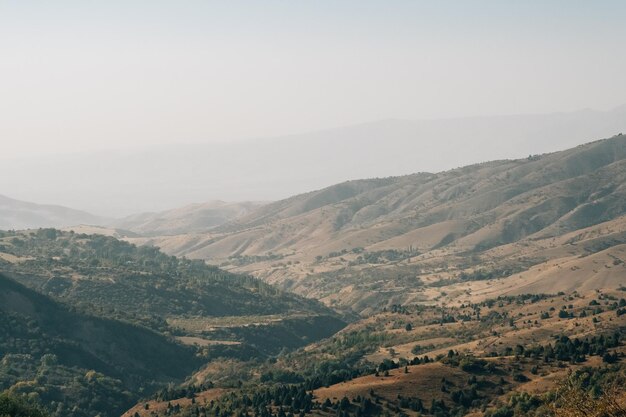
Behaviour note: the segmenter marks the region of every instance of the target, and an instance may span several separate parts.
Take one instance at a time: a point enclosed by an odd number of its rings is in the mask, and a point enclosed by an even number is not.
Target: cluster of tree
[[[66,306],[26,288],[7,278],[0,276],[0,293],[19,300],[20,303],[0,304],[0,389],[27,396],[34,401],[40,402],[52,416],[75,417],[88,417],[96,415],[119,415],[139,398],[139,392],[150,393],[166,381],[179,381],[199,364],[193,349],[182,346],[150,330],[129,324],[87,315],[72,310]]]
[[[543,300],[555,297],[555,295],[551,294],[519,294],[521,295],[509,296],[498,296],[497,298],[493,298],[485,300],[480,303],[476,304],[471,304],[471,306],[477,305],[478,306],[492,308],[497,305],[499,307],[503,307],[506,305],[517,304],[515,305],[533,304]],[[558,294],[563,296],[563,293]]]
[[[36,405],[33,405],[23,398],[8,394],[8,392],[0,393],[0,416],[5,417],[48,417],[47,413]]]
[[[510,267],[499,269],[486,270],[480,269],[470,272],[463,271],[454,277],[450,278],[442,279],[431,284],[433,287],[441,287],[463,282],[477,281],[481,281],[507,277],[526,269],[521,266],[516,267]]]
[[[195,384],[187,385],[179,387],[174,387],[170,386],[159,390],[153,395],[153,399],[160,401],[170,401],[181,398],[194,398],[197,393],[210,389],[214,386],[212,382],[209,381],[201,384]]]
[[[376,367],[376,371],[375,375],[379,377],[381,373],[385,376],[389,375],[389,370],[397,369],[401,367],[405,367],[405,372],[408,372],[408,366],[412,366],[430,363],[437,361],[435,360],[437,359],[429,358],[427,354],[422,357],[417,357],[417,356],[410,360],[405,359],[401,358],[397,361],[390,359],[385,359]]]
[[[266,255],[237,255],[229,256],[228,260],[232,265],[241,266],[260,262],[269,261],[281,260],[286,256],[282,254],[269,253]]]
[[[411,258],[419,255],[420,253],[412,247],[408,248],[410,249],[402,250],[391,249],[376,251],[364,252],[359,255],[353,263],[357,265],[362,264],[381,264],[391,262],[396,262]]]
[[[511,276],[516,273],[523,271],[525,268],[521,266],[517,267],[509,267],[498,269],[487,270],[481,269],[474,271],[468,273],[464,271],[459,274],[457,278],[462,282],[473,281],[479,281]]]
[[[620,332],[616,331],[611,335],[603,335],[588,337],[584,339],[572,338],[563,335],[557,337],[554,345],[550,344],[543,346],[531,346],[525,347],[519,344],[514,348],[508,347],[502,352],[502,356],[510,356],[514,354],[518,356],[530,357],[535,359],[542,358],[545,362],[560,361],[575,363],[580,363],[585,361],[587,356],[604,356],[608,354],[606,361],[612,361],[615,357],[608,352],[608,349],[614,348],[620,346]]]
[[[507,403],[491,409],[485,413],[485,417],[541,417],[545,416],[564,417],[580,416],[591,417],[621,417],[626,415],[626,410],[621,401],[623,393],[623,385],[626,381],[625,368],[613,366],[598,368],[585,367],[571,373],[557,385],[556,389],[540,396],[523,392],[511,394]]]

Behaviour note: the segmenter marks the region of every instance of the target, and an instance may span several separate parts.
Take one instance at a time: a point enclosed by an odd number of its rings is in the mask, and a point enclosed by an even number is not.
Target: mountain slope
[[[85,212],[65,207],[53,205],[44,205],[21,201],[0,195],[0,230],[15,229],[23,229],[45,227],[63,227],[81,224],[102,224],[106,219]]]
[[[3,358],[0,364],[0,390],[7,389],[15,393],[30,394],[30,398],[38,398],[54,415],[87,416],[98,414],[110,416],[119,415],[122,410],[138,398],[140,392],[149,392],[172,381],[180,381],[200,363],[193,350],[177,344],[147,329],[111,320],[86,315],[56,302],[5,277],[0,275],[0,352]],[[56,406],[55,403],[70,404],[76,408],[72,411]]]
[[[563,233],[612,219],[626,212],[624,180],[626,176],[626,139],[622,136],[610,140],[596,142],[566,151],[523,160],[490,162],[436,174],[420,174],[386,179],[353,181],[267,205],[242,218],[218,228],[203,241],[179,253],[200,258],[224,258],[234,255],[258,255],[268,252],[285,252],[310,250],[309,255],[324,255],[335,249],[373,246],[377,248],[411,246],[422,251],[455,244],[470,250],[478,245],[490,246],[508,243],[540,231],[547,235]],[[427,228],[431,238],[420,237],[420,231]],[[433,240],[433,232],[441,238]]]
[[[438,270],[441,278],[483,267],[485,262],[499,264],[491,249],[518,242],[552,239],[590,226],[613,221],[626,213],[626,136],[617,136],[560,152],[516,160],[494,161],[435,174],[426,173],[380,179],[352,181],[266,205],[235,221],[219,227],[204,236],[154,238],[150,241],[170,253],[211,260],[241,271],[251,272],[266,280],[315,298],[323,298],[342,289],[352,291],[354,287],[388,278],[382,285],[389,290],[406,279],[432,280],[434,271]],[[537,263],[542,254],[536,253],[535,258],[507,260],[510,269],[520,270]],[[346,300],[352,298],[345,295],[334,298]],[[622,236],[608,245],[624,241]],[[478,255],[487,254],[478,264]],[[365,296],[357,291],[354,298]],[[444,272],[451,267],[457,272]],[[473,253],[474,261],[466,255]],[[405,283],[395,289],[401,291]]]
[[[204,232],[210,229],[233,220],[244,215],[261,206],[263,203],[252,202],[230,203],[219,201],[213,201],[205,203],[190,205],[180,208],[157,213],[141,213],[111,222],[112,226],[131,231],[145,236],[158,235],[169,235]]]
[[[0,270],[29,287],[106,317],[114,317],[150,327],[160,332],[180,336],[182,341],[211,347],[202,354],[207,357],[226,356],[225,349],[235,355],[244,354],[261,356],[278,352],[283,348],[303,345],[308,341],[327,336],[343,327],[344,323],[335,312],[317,302],[286,293],[251,277],[229,273],[199,261],[194,261],[167,256],[155,248],[135,246],[108,236],[80,234],[49,229],[41,229],[36,231],[16,232],[0,232]],[[262,346],[258,333],[272,328],[285,334],[282,340],[275,340],[271,346]]]

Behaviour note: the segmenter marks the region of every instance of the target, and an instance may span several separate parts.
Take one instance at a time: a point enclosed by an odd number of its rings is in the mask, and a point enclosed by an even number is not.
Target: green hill
[[[82,310],[105,317],[111,317],[146,326],[163,333],[179,336],[197,336],[212,341],[217,335],[222,340],[259,345],[258,330],[273,328],[285,330],[287,335],[281,340],[276,340],[271,349],[261,349],[265,354],[277,353],[284,347],[298,346],[332,334],[345,325],[336,313],[317,302],[284,292],[251,277],[229,273],[197,260],[181,259],[166,255],[152,247],[139,247],[111,237],[63,232],[53,229],[40,229],[36,231],[16,232],[0,232],[0,269],[18,281],[40,292],[68,302]],[[317,325],[305,327],[292,325],[293,319],[306,323],[315,317]],[[211,356],[222,353],[213,346]],[[224,336],[224,328],[232,330]],[[214,319],[219,319],[219,325],[214,325]],[[214,329],[221,330],[216,336]]]
[[[55,415],[69,416],[118,415],[142,393],[146,393],[173,381],[180,381],[201,363],[192,349],[178,344],[150,330],[138,326],[84,314],[25,287],[10,279],[0,275],[0,382],[0,390],[8,390],[15,394],[23,394],[34,400],[39,400]]]

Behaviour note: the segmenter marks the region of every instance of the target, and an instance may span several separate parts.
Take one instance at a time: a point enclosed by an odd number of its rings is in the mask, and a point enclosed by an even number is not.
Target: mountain
[[[261,206],[263,203],[251,202],[235,202],[211,201],[205,203],[188,205],[184,207],[157,213],[144,213],[128,216],[122,219],[111,222],[111,226],[131,231],[144,236],[163,235],[171,235],[204,232],[242,216]]]
[[[180,259],[166,255],[155,248],[136,246],[109,236],[83,234],[52,229],[39,229],[35,231],[0,232],[0,271],[30,288],[101,316],[122,320],[144,326],[166,335],[175,335],[181,342],[201,348],[204,359],[225,356],[263,357],[280,352],[284,348],[293,348],[327,336],[346,325],[335,312],[317,302],[281,291],[252,277],[230,273],[196,260]]]
[[[44,227],[63,227],[81,224],[100,224],[106,221],[104,218],[93,215],[86,212],[60,206],[39,204],[21,201],[0,195],[0,230],[15,229],[24,229]]]
[[[171,254],[210,260],[237,271],[245,271],[299,293],[331,303],[366,306],[395,300],[394,294],[405,300],[430,296],[414,292],[418,284],[480,278],[477,270],[489,270],[481,279],[511,275],[552,259],[570,262],[570,257],[615,250],[625,243],[626,186],[626,136],[620,135],[563,151],[513,160],[502,160],[478,164],[434,174],[422,173],[407,176],[351,181],[265,205],[249,214],[202,235],[154,238],[149,241]],[[622,275],[615,271],[602,285],[618,285]]]
[[[171,235],[200,232],[204,232],[242,216],[263,205],[259,202],[234,202],[212,201],[159,212],[150,212],[135,214],[118,219],[114,219],[93,215],[87,212],[61,206],[40,204],[21,201],[0,195],[0,230],[14,230],[44,228],[71,228],[72,230],[111,235],[117,237],[129,237],[161,235]]]
[[[186,144],[130,150],[0,160],[0,189],[12,190],[13,197],[31,201],[49,201],[112,217],[119,217],[139,212],[164,210],[194,202],[216,198],[232,201],[271,201],[352,179],[406,175],[415,172],[437,172],[484,161],[526,157],[530,154],[552,152],[626,131],[626,105],[609,111],[584,110],[566,113],[477,117],[440,120],[386,120],[284,137],[211,144]]]
[[[86,314],[27,288],[4,276],[0,275],[0,371],[0,391],[5,389],[15,395],[27,395],[29,399],[37,399],[55,416],[116,416],[139,399],[140,393],[144,395],[173,381],[180,381],[202,362],[195,356],[194,349],[188,348],[145,328]]]

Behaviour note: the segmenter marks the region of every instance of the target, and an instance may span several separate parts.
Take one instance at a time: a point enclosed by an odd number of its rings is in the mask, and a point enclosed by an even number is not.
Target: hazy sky
[[[585,108],[608,109],[626,102],[626,1],[365,1],[154,1],[0,1],[0,156],[4,157],[181,142],[207,142],[280,135],[387,118],[420,119],[478,115],[567,111]]]

